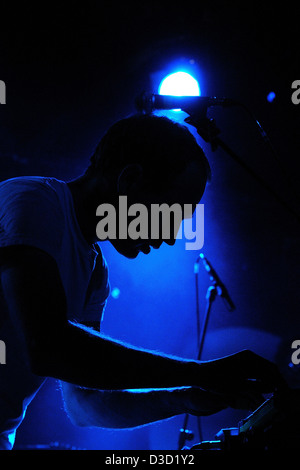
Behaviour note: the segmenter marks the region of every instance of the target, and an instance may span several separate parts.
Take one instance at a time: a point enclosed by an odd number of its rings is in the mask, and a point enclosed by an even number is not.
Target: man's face
[[[165,190],[155,191],[155,187],[148,190],[144,189],[142,184],[138,189],[133,192],[128,194],[127,203],[128,208],[133,204],[143,204],[143,212],[137,212],[134,216],[126,214],[127,225],[129,236],[125,239],[110,239],[110,241],[119,253],[128,258],[136,258],[139,253],[149,254],[152,248],[157,249],[164,243],[170,245],[174,245],[179,227],[183,218],[190,218],[195,210],[196,206],[200,201],[205,188],[205,184],[203,176],[203,171],[197,162],[191,162],[183,173],[177,176],[172,182],[168,182]],[[154,206],[165,204],[169,207],[176,205],[177,207],[176,217],[168,210],[161,216],[159,227],[157,225],[157,218]],[[148,227],[148,232],[146,238],[145,236],[133,239],[130,235],[132,226],[137,227],[141,233],[141,226],[145,221],[144,228]],[[165,222],[168,233],[162,231]],[[142,213],[147,214],[146,219],[141,217]]]

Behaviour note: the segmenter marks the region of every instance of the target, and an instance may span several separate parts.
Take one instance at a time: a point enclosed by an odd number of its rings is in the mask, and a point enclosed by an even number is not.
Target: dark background
[[[254,122],[242,108],[209,110],[210,116],[215,118],[224,141],[268,182],[294,210],[298,210],[299,190],[300,106],[292,105],[292,81],[299,79],[298,26],[300,7],[292,2],[286,8],[278,4],[228,2],[156,3],[84,2],[81,6],[64,2],[20,5],[1,1],[0,79],[5,81],[7,89],[7,104],[0,107],[0,179],[23,175],[46,175],[68,180],[78,176],[85,168],[91,153],[106,129],[116,120],[135,112],[134,99],[143,90],[157,92],[157,79],[177,68],[188,68],[197,76],[203,96],[226,96],[243,102],[261,122],[280,158],[281,166],[261,138]],[[299,306],[299,222],[262,188],[222,150],[213,151],[200,139],[212,167],[213,178],[202,201],[205,205],[205,242],[203,250],[225,283],[238,309],[230,314],[220,299],[216,300],[211,316],[203,358],[213,358],[248,347],[276,362],[291,385],[297,385],[299,372],[289,368],[292,341],[300,337]],[[138,345],[188,357],[196,356],[194,264],[197,253],[185,250],[182,239],[174,247],[164,247],[147,257],[143,255],[132,261],[124,259],[105,242],[102,247],[110,268],[111,285],[121,291],[118,299],[110,298],[102,325],[105,332]],[[182,416],[133,431],[86,430],[74,428],[65,416],[56,382],[51,380],[42,389],[31,406],[17,436],[17,446],[47,444],[54,441],[82,448],[111,449],[175,449]],[[205,438],[210,439],[222,427],[235,426],[240,414],[229,410],[203,420]],[[200,307],[203,315],[206,290],[209,285],[207,274],[201,268],[199,278]],[[266,97],[271,90],[277,95],[271,104]],[[197,443],[196,425],[191,421]]]

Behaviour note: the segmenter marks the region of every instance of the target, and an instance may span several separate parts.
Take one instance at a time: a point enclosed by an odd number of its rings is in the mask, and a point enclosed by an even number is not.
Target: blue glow
[[[268,102],[273,102],[276,96],[275,92],[271,91],[267,96],[267,98]]]
[[[12,447],[14,446],[16,431],[12,431],[14,432],[11,432],[8,436],[9,443]]]
[[[186,96],[201,96],[200,88],[197,80],[189,74],[185,72],[180,71],[175,73],[170,74],[162,80],[159,86],[158,93],[161,95]]]
[[[114,287],[111,292],[111,295],[114,299],[118,299],[120,295],[120,289],[116,287]]]

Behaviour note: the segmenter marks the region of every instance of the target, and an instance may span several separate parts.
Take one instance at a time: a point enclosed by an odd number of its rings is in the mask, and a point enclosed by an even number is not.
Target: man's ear
[[[140,187],[141,187],[143,179],[143,170],[140,164],[130,164],[123,168],[118,177],[117,184],[117,190],[119,195],[126,195],[130,192],[134,191]]]

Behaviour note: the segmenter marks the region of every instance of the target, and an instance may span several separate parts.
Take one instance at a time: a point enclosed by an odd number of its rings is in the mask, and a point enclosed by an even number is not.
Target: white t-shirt
[[[101,320],[109,293],[109,285],[107,264],[98,245],[90,246],[82,235],[75,213],[72,195],[66,183],[53,178],[43,177],[19,177],[0,182],[0,247],[15,245],[25,245],[37,247],[52,256],[57,264],[67,300],[67,315],[69,320],[81,323]],[[4,341],[6,349],[6,364],[0,364],[0,449],[11,449],[14,443],[16,430],[24,418],[26,409],[45,379],[33,374],[25,360],[23,335],[15,326],[10,316],[4,299],[0,280],[0,340]]]

